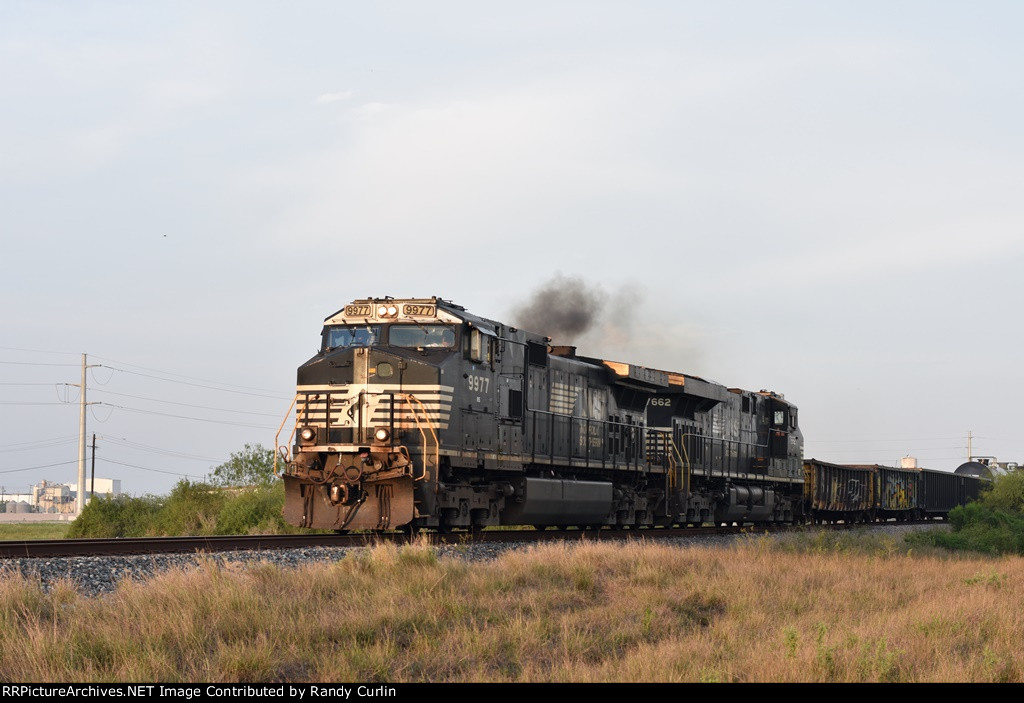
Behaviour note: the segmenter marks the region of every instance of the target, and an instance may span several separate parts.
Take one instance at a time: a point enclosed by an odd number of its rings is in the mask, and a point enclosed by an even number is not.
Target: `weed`
[[[786,651],[786,656],[789,658],[795,658],[798,644],[798,635],[796,629],[792,627],[787,627],[784,631],[784,643]]]

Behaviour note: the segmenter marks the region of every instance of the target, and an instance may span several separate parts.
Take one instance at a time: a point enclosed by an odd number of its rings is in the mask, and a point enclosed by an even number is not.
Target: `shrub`
[[[278,483],[269,487],[256,487],[238,492],[226,499],[217,517],[216,526],[216,534],[273,534],[293,531],[292,527],[285,522],[283,517],[284,493],[283,483]]]
[[[155,526],[159,534],[170,535],[201,535],[212,534],[216,531],[217,517],[227,500],[223,491],[201,482],[192,483],[183,479],[177,484],[168,497],[158,515]]]
[[[953,528],[952,532],[931,531],[914,535],[909,540],[914,543],[934,545],[942,548],[974,551],[990,554],[1024,554],[1024,516],[1018,513],[994,509],[984,504],[976,502],[955,508],[950,512],[950,522]]]
[[[1024,512],[1024,471],[1015,471],[1010,473],[995,477],[991,489],[982,494],[980,501],[983,505],[996,510],[1013,511],[1019,513]]]
[[[154,533],[156,517],[160,510],[159,500],[153,497],[138,498],[123,495],[115,497],[97,497],[90,501],[75,521],[71,523],[67,533],[67,538],[84,537],[106,538],[147,536]]]
[[[284,521],[282,512],[285,498],[283,483],[239,489],[228,489],[183,480],[177,484],[167,498],[122,496],[94,499],[68,529],[67,537],[117,537],[231,534],[276,534],[298,531]]]

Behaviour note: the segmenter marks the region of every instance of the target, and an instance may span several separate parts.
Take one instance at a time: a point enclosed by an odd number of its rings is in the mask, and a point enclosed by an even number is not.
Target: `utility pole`
[[[87,355],[83,353],[82,358],[81,376],[80,415],[80,426],[78,472],[76,500],[76,512],[80,515],[85,506],[85,489],[86,475],[85,471],[86,445],[86,406],[88,405],[86,397],[87,388],[86,377],[87,368],[91,368],[87,363]]]
[[[91,501],[95,496],[95,470],[96,448],[96,435],[94,432],[92,438],[92,456],[91,473],[90,496]]]
[[[972,446],[972,433],[969,429],[968,434],[967,461],[971,463],[973,455]]]
[[[84,488],[85,478],[86,427],[86,390],[87,356],[83,352],[82,359],[80,394],[80,431],[79,446],[78,479],[76,498],[76,511],[79,515],[83,511],[85,504]]]

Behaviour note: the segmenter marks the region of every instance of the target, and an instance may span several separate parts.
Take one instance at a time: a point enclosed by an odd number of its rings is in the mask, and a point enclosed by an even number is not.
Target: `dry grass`
[[[37,585],[19,577],[0,580],[0,679],[15,681],[573,681],[1022,681],[1024,560],[905,555],[895,549],[819,551],[755,540],[734,549],[677,548],[646,545],[547,546],[507,554],[491,564],[438,560],[428,546],[381,546],[338,563],[287,570],[269,566],[227,568],[208,561],[195,570],[169,572],[147,583],[124,583],[113,596],[100,599],[82,597],[66,584],[44,595]]]

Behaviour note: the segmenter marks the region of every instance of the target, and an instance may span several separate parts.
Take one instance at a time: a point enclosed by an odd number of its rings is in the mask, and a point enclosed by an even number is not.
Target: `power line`
[[[243,427],[272,430],[277,428],[274,426],[266,426],[223,420],[219,420],[172,414],[155,411],[138,409],[109,403],[102,403],[105,405],[127,411],[173,418],[190,420]]]
[[[131,449],[136,449],[169,456],[173,456],[181,458],[214,462],[222,460],[218,458],[208,457],[197,455],[193,455],[134,442],[121,438],[117,438],[101,435],[101,438],[105,441],[114,444],[127,447]]]
[[[28,362],[6,361],[0,360],[0,364],[17,365],[37,366],[58,367],[75,367],[78,365],[72,364],[52,363],[32,362]]]
[[[28,352],[33,353],[41,353],[59,355],[67,355],[78,356],[77,353],[30,349],[0,346],[0,349],[4,350]]]
[[[221,408],[170,401],[121,393],[110,391],[94,389],[93,393],[104,393],[117,396],[181,406],[202,409],[243,414],[264,416],[267,417],[280,417],[280,413],[263,413],[251,411],[245,411],[226,408]]]
[[[191,478],[205,478],[201,476],[150,468],[116,461],[104,458],[104,462],[141,470],[159,473],[186,477]]]
[[[77,436],[65,436],[51,439],[27,441],[27,442],[14,443],[6,445],[0,445],[0,449],[7,447],[18,447],[28,445],[43,443],[55,442],[71,440],[77,438]]]
[[[42,442],[34,443],[30,446],[24,446],[9,448],[0,448],[0,453],[4,453],[20,451],[26,451],[50,448],[67,444],[77,441],[76,437],[66,439],[53,441],[46,443]]]
[[[34,406],[66,405],[71,404],[68,402],[40,402],[18,401],[0,401],[0,405]]]
[[[2,474],[18,472],[62,466],[70,464],[77,464],[77,460],[72,460],[70,461],[60,462],[52,464],[14,469],[0,470],[0,474]]]
[[[106,367],[120,372],[167,382],[196,387],[223,392],[252,396],[270,398],[278,400],[286,400],[290,396],[278,395],[268,395],[260,393],[253,393],[244,391],[232,390],[228,388],[220,388],[212,386],[166,378],[151,375],[114,367]]]
[[[194,381],[201,381],[205,383],[212,383],[232,388],[240,388],[250,390],[258,390],[272,393],[276,390],[256,387],[252,387],[234,384],[223,383],[219,381],[189,376],[132,364],[102,357],[96,356],[94,358],[102,359],[130,367],[162,374],[168,376],[173,376]],[[137,373],[135,372],[124,371],[128,373]],[[169,381],[172,379],[160,379]],[[122,369],[115,369],[120,370],[125,371]]]

